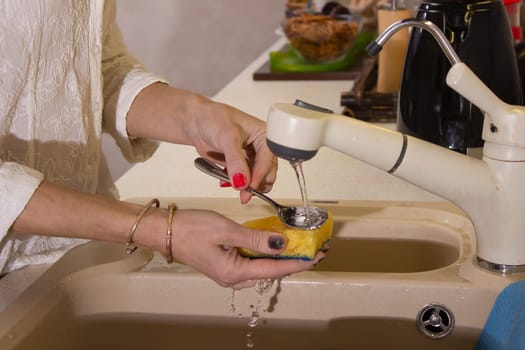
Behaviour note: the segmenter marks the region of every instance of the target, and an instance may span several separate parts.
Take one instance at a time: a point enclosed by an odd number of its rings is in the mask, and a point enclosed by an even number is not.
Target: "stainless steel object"
[[[275,209],[281,221],[286,225],[294,228],[310,230],[319,228],[324,223],[328,217],[328,213],[324,209],[317,207],[292,206],[290,207],[281,205],[262,193],[252,188],[249,187],[245,189],[254,195],[265,201]],[[196,168],[209,175],[223,181],[230,182],[230,180],[226,172],[221,168],[215,164],[203,158],[198,158],[193,162]]]
[[[425,30],[432,35],[437,42],[447,58],[452,65],[461,62],[459,57],[454,50],[450,43],[435,24],[431,21],[419,19],[413,19],[409,18],[393,23],[392,25],[385,29],[375,41],[371,42],[367,48],[369,55],[374,56],[378,54],[390,37],[402,28],[411,27],[419,28]]]
[[[455,320],[453,314],[446,306],[432,303],[424,306],[419,312],[416,319],[417,327],[423,334],[432,339],[440,339],[449,335],[453,330],[455,326]]]

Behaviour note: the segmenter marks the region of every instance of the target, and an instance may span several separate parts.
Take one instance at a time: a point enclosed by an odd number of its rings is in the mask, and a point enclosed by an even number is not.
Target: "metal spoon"
[[[277,212],[279,219],[286,225],[295,228],[311,230],[319,228],[324,223],[328,217],[328,213],[324,209],[317,207],[291,206],[283,206],[264,194],[252,188],[249,187],[245,189],[254,195],[265,201],[273,207]],[[230,182],[230,180],[226,172],[221,168],[215,164],[203,158],[198,158],[193,162],[196,168],[209,175],[223,181]]]

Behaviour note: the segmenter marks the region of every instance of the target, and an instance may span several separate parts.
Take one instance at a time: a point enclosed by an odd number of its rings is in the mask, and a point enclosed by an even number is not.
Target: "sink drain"
[[[448,336],[452,331],[454,327],[454,317],[451,311],[446,306],[438,304],[427,304],[418,313],[416,322],[420,331],[428,337],[434,339],[439,339]]]

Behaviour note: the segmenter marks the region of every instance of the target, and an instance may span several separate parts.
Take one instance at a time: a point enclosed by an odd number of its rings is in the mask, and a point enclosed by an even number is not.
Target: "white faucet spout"
[[[323,145],[351,156],[390,173],[407,181],[454,202],[463,197],[462,193],[468,193],[470,199],[473,193],[478,193],[495,188],[495,181],[487,164],[482,161],[447,149],[402,133],[343,116],[339,115],[331,115],[324,133]]]

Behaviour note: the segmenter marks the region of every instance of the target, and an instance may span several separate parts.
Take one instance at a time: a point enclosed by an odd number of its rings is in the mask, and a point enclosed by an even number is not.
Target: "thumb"
[[[245,158],[240,152],[235,152],[238,150],[233,150],[230,152],[225,152],[226,157],[225,158],[226,166],[232,184],[234,188],[240,190],[244,189],[249,186],[251,179],[251,173]]]
[[[246,228],[234,237],[231,245],[238,247],[246,248],[262,254],[273,255],[278,254],[284,250],[288,241],[285,236],[275,232],[258,230]]]

